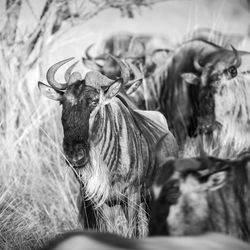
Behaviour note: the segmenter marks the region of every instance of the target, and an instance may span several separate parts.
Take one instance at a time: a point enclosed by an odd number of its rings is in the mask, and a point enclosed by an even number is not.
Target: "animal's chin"
[[[81,159],[77,161],[73,161],[72,159],[68,157],[66,161],[66,162],[69,166],[74,168],[77,169],[84,168],[89,162],[89,157],[84,157]]]

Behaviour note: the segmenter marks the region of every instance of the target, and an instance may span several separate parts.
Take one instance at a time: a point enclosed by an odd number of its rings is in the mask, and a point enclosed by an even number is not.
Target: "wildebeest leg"
[[[91,229],[96,229],[98,225],[97,224],[96,216],[96,212],[92,203],[90,200],[86,199],[86,197],[83,190],[82,192],[82,189],[78,197],[78,202],[79,216],[79,220],[81,224],[84,228]]]

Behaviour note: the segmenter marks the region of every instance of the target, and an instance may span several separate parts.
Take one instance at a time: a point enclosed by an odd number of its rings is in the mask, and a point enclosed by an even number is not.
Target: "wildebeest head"
[[[94,44],[90,44],[85,51],[85,55],[86,56],[82,57],[83,64],[88,68],[98,71],[103,74],[112,79],[115,79],[116,77],[120,77],[120,68],[118,64],[108,56],[110,54],[116,57],[120,58],[120,54],[117,54],[119,55],[113,53],[107,52],[104,53],[94,57],[91,55],[90,51]]]
[[[221,48],[217,50],[202,57],[202,50],[194,60],[194,66],[198,73],[186,73],[182,74],[184,81],[190,84],[194,84],[199,86],[198,107],[198,128],[199,132],[210,133],[216,128],[218,128],[219,123],[216,121],[215,112],[215,95],[218,91],[219,87],[222,82],[229,81],[235,78],[238,74],[237,70],[241,64],[241,58],[236,49],[232,47],[232,50],[229,50]]]
[[[91,50],[94,44],[90,44],[85,51],[85,55],[82,59],[84,65],[91,69],[96,70],[100,72],[110,78],[115,79],[116,77],[120,77],[120,68],[118,63],[108,56],[109,54],[117,58],[123,59],[131,57],[132,54],[134,59],[143,58],[145,49],[144,44],[134,39],[133,35],[129,33],[119,33],[113,35],[107,39],[103,43],[103,47],[100,54],[96,56],[91,56]]]
[[[211,192],[223,187],[228,180],[230,171],[234,164],[229,161],[211,157],[199,157],[195,158],[190,158],[178,159],[168,158],[163,164],[156,176],[152,188],[153,202],[150,234],[188,235],[200,234],[208,230],[209,210],[209,205],[208,196]]]
[[[168,54],[170,50],[161,47],[156,47],[156,45],[153,45],[154,39],[150,36],[145,35],[134,36],[126,34],[125,35],[117,34],[106,40],[104,45],[103,52],[97,56],[91,56],[91,49],[94,44],[90,44],[85,51],[85,55],[82,59],[84,65],[91,69],[96,70],[109,77],[113,79],[120,76],[120,69],[118,64],[108,56],[110,54],[116,57],[121,59],[125,59],[138,67],[138,66],[142,65],[145,78],[154,72],[160,60],[160,64],[166,59]]]
[[[209,208],[208,195],[212,192],[223,187],[227,179],[228,169],[226,164],[219,167],[214,168],[210,165],[208,166],[204,166],[204,159],[199,158],[178,160],[173,163],[178,174],[179,188],[179,197],[177,202],[170,207],[167,219],[167,224],[170,235],[189,235],[200,234],[208,230]],[[217,163],[215,159],[211,158],[211,163],[216,165]]]
[[[161,202],[158,207],[158,215],[162,212],[161,208],[164,209],[164,205],[168,203],[168,212],[166,222],[167,230],[170,235],[189,235],[200,234],[209,231],[217,231],[227,233],[248,241],[249,241],[249,213],[248,209],[249,203],[249,196],[247,191],[249,188],[249,181],[250,161],[249,154],[245,154],[237,159],[221,159],[209,156],[205,158],[201,157],[172,160],[168,160],[164,165],[156,180],[159,188],[155,189],[158,199],[156,200]],[[174,191],[176,195],[171,197],[177,197],[174,204],[169,202],[168,194]],[[164,177],[165,169],[174,168],[173,174]],[[175,190],[171,184],[175,179]]]
[[[65,73],[65,83],[60,83],[55,80],[55,72],[63,65],[74,58],[71,58],[61,61],[50,67],[46,75],[49,86],[39,82],[38,85],[42,93],[49,98],[60,102],[62,106],[62,122],[64,134],[63,145],[64,150],[67,160],[75,167],[84,167],[88,161],[90,144],[89,144],[91,132],[89,126],[89,120],[91,115],[101,102],[104,102],[116,96],[124,85],[129,84],[129,70],[127,65],[123,62],[115,58],[112,58],[121,66],[121,78],[114,80],[110,79],[98,72],[91,71],[86,74],[85,79],[82,78],[79,72],[72,72],[75,62]],[[132,83],[128,89],[128,91],[133,91],[141,80],[137,79]]]

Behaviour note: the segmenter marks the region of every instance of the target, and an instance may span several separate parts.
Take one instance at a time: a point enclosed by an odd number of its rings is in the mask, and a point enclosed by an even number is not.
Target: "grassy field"
[[[37,67],[27,73],[23,74],[21,79],[14,73],[18,69],[16,64],[10,60],[6,60],[0,57],[1,65],[3,74],[0,75],[1,82],[0,87],[0,184],[0,249],[34,249],[42,245],[43,241],[58,233],[66,230],[79,228],[78,219],[77,220],[78,212],[76,205],[76,200],[79,188],[77,180],[74,177],[70,168],[66,166],[61,148],[62,132],[60,121],[60,109],[58,104],[50,102],[40,95],[37,86],[37,81],[39,77],[39,71]]]

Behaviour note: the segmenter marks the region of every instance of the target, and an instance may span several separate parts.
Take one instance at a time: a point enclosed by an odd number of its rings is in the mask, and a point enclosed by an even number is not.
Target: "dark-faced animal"
[[[204,134],[209,134],[206,149],[211,154],[221,157],[235,157],[244,151],[248,150],[250,145],[249,137],[250,125],[250,117],[249,113],[250,105],[248,96],[250,93],[250,79],[249,75],[250,63],[250,53],[243,51],[237,51],[236,49],[228,50],[221,48],[209,54],[201,56],[196,61],[196,68],[200,70],[200,74],[188,73],[184,74],[184,78],[192,85],[197,83],[199,87],[199,92],[198,105],[199,109],[198,118],[198,129]]]
[[[155,96],[157,100],[158,108],[164,115],[167,119],[169,123],[169,128],[176,137],[179,145],[182,146],[188,136],[194,136],[197,129],[198,120],[197,120],[199,109],[198,105],[199,85],[197,84],[188,84],[189,79],[185,78],[187,72],[192,72],[200,74],[198,70],[196,69],[195,60],[201,53],[201,49],[203,55],[212,53],[214,51],[218,50],[218,46],[208,42],[199,40],[193,40],[185,43],[175,48],[169,55],[168,59],[149,76],[146,80],[146,85],[150,89],[154,90],[155,94],[152,96]],[[154,101],[151,107],[155,108]]]
[[[143,236],[147,231],[139,230],[138,221],[146,226],[146,210],[149,191],[148,187],[152,184],[152,177],[155,173],[153,148],[159,138],[166,133],[164,152],[169,156],[178,154],[178,148],[175,139],[168,129],[166,119],[158,112],[136,110],[129,101],[126,96],[123,86],[129,83],[129,68],[124,62],[116,59],[121,68],[121,78],[110,79],[98,72],[89,71],[83,80],[79,72],[72,72],[73,65],[66,71],[65,76],[66,83],[58,83],[54,78],[55,73],[60,67],[71,59],[67,59],[53,65],[47,72],[47,79],[50,86],[39,82],[39,88],[44,95],[61,103],[62,107],[62,124],[64,133],[63,146],[67,162],[72,166],[81,185],[80,213],[85,227],[97,228],[101,231],[99,219],[104,223],[103,230],[110,230],[106,228],[110,222],[104,218],[107,209],[117,205],[121,205],[131,230],[127,229],[127,236]],[[142,79],[135,79],[130,89]],[[145,216],[145,220],[140,219],[139,213]]]
[[[163,165],[158,174],[152,187],[153,197],[153,202],[151,223],[154,225],[150,230],[150,234],[166,234],[175,236],[186,235],[195,235],[202,234],[206,232],[219,232],[233,236],[245,241],[250,241],[250,196],[248,192],[250,185],[250,155],[245,155],[234,160],[228,160],[211,157],[204,157],[177,159],[168,159]]]

